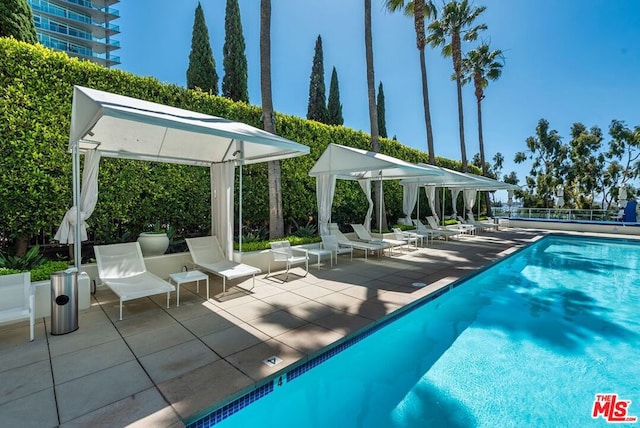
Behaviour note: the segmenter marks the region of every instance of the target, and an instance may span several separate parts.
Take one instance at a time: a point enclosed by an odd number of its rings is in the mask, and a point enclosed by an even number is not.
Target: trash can
[[[74,331],[78,329],[78,273],[76,268],[71,268],[64,271],[55,272],[51,276],[51,335],[63,335]]]

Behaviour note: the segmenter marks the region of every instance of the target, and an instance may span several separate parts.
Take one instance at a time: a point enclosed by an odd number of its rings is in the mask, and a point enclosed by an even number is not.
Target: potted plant
[[[155,256],[164,254],[169,246],[169,238],[167,233],[168,225],[160,222],[148,224],[147,231],[140,233],[140,234],[137,240],[141,248],[141,250],[144,256]]]

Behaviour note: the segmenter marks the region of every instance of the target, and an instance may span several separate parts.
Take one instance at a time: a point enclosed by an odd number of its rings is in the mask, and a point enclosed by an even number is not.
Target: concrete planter
[[[51,315],[51,284],[50,280],[33,282],[36,286],[35,305],[35,312],[36,318],[47,317]],[[88,309],[91,305],[90,298],[90,285],[91,281],[89,275],[83,272],[78,277],[78,310]]]
[[[164,254],[168,248],[169,244],[169,239],[166,233],[142,232],[137,240],[140,245],[143,256],[147,257],[150,256],[156,256]]]

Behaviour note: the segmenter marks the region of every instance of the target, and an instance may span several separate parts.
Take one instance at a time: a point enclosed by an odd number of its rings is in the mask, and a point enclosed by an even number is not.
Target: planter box
[[[36,285],[35,306],[35,314],[36,318],[49,317],[51,314],[51,287],[50,280],[45,280],[32,283]],[[91,281],[89,275],[83,272],[78,277],[78,310],[88,309],[91,305],[90,292],[90,287]]]

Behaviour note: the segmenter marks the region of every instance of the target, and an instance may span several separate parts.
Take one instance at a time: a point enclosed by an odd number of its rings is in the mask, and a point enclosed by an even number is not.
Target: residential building
[[[111,38],[120,32],[118,26],[111,23],[119,17],[119,11],[111,6],[120,2],[117,0],[27,0],[33,11],[34,21],[39,42],[46,47],[66,52],[72,56],[89,60],[108,67],[120,64],[120,58],[112,54],[114,50],[119,49],[119,42]]]

